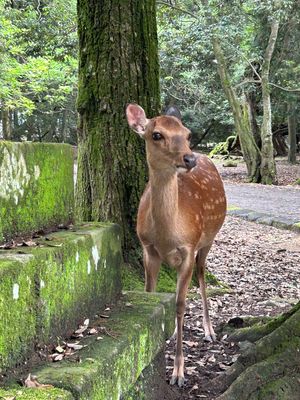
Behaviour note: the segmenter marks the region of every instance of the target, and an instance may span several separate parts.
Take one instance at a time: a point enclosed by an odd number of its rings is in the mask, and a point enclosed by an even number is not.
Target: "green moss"
[[[212,157],[219,154],[223,155],[228,156],[231,150],[234,146],[236,141],[237,136],[229,136],[226,140],[225,142],[221,142],[217,144],[209,154],[209,157]]]
[[[272,400],[276,399],[277,400],[298,400],[300,391],[300,374],[292,374],[289,376],[282,377],[270,382],[263,387],[259,389],[255,395],[251,396],[250,400]]]
[[[83,399],[112,400],[119,399],[138,378],[146,366],[153,360],[157,353],[163,349],[166,338],[170,336],[174,329],[175,301],[174,295],[146,293],[127,293],[119,305],[119,309],[114,312],[105,324],[106,329],[111,330],[114,337],[103,335],[103,340],[99,341],[92,337],[86,341],[87,347],[80,352],[81,364],[64,361],[58,364],[52,364],[41,369],[36,372],[39,381],[56,385],[71,391],[76,399]]]
[[[227,207],[227,211],[229,211],[240,210],[241,208],[235,205],[228,205]]]
[[[14,143],[2,141],[0,145],[0,242],[6,241],[14,237],[19,236],[60,224],[66,224],[72,221],[74,196],[73,171],[73,151],[71,146],[62,144],[34,143]]]
[[[35,272],[31,262],[31,258],[25,255],[17,255],[13,258],[9,259],[6,255],[0,261],[0,313],[1,317],[0,322],[0,369],[6,366],[11,365],[23,358],[23,355],[33,350],[34,343],[34,339],[36,335],[36,320],[35,307],[36,303],[35,280]]]
[[[296,185],[300,185],[300,178],[296,179],[296,181],[292,184]]]
[[[18,389],[4,390],[0,389],[0,399],[3,400],[72,400],[74,399],[71,393],[61,389],[53,388],[42,389],[40,388],[34,389],[36,388],[20,388]]]
[[[297,231],[295,232],[300,232],[300,222],[298,222],[292,225],[292,230]]]
[[[124,290],[131,290],[144,291],[144,276],[141,275],[137,269],[125,263],[122,267],[122,286]],[[159,273],[157,285],[156,292],[163,293],[176,293],[177,278],[177,274],[176,270],[165,265],[162,265]],[[210,285],[215,286],[227,293],[230,289],[216,278],[212,273],[206,271],[206,282]],[[190,287],[198,286],[197,279],[194,272]]]
[[[234,329],[233,327],[226,325],[224,329],[224,332],[230,333],[230,341],[246,341],[255,342],[260,339],[274,331],[279,327],[290,317],[300,309],[300,301],[288,312],[283,314],[276,317],[253,317],[243,318],[243,328],[238,329]]]
[[[227,160],[223,163],[224,168],[225,167],[237,167],[238,163],[237,165],[237,162],[230,159],[229,159]]]
[[[36,342],[42,343],[50,340],[56,340],[57,336],[65,334],[69,330],[73,330],[77,321],[90,317],[107,303],[115,299],[121,292],[120,266],[121,262],[120,231],[118,225],[88,224],[81,227],[75,227],[75,232],[62,231],[48,236],[48,241],[39,240],[42,246],[38,248],[24,248],[23,252],[28,254],[18,254],[16,250],[0,252],[0,312],[1,316],[0,325],[0,368],[11,367],[28,355]],[[18,293],[14,295],[14,286]]]

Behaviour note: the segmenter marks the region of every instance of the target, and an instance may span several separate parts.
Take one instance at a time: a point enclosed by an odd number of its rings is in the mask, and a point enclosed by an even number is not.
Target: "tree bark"
[[[242,108],[240,102],[234,89],[230,82],[229,76],[223,51],[220,45],[219,39],[215,36],[213,38],[213,47],[215,56],[217,60],[217,67],[223,89],[233,113],[235,128],[239,138],[244,160],[247,167],[248,177],[250,182],[260,182],[260,165],[261,157],[260,152],[251,133],[251,131],[248,108],[245,103]]]
[[[263,120],[261,130],[261,141],[262,139],[261,157],[262,157],[260,170],[261,170],[262,183],[267,184],[273,184],[277,183],[276,168],[274,157],[274,153],[272,137],[272,122],[271,105],[269,81],[270,64],[274,50],[277,38],[279,26],[279,21],[273,20],[271,24],[271,31],[267,47],[264,56],[262,66],[261,79],[263,110]]]
[[[9,110],[8,110],[4,108],[1,113],[2,121],[2,129],[3,139],[6,140],[11,140],[11,127]]]
[[[128,129],[125,117],[125,105],[130,102],[136,102],[146,110],[148,117],[156,116],[160,107],[159,84],[159,68],[157,48],[156,15],[156,7],[155,0],[126,0],[119,2],[112,0],[78,0],[79,64],[79,89],[77,107],[80,115],[78,133],[78,170],[76,202],[76,212],[77,220],[100,221],[113,221],[119,223],[123,230],[124,256],[128,260],[128,254],[137,248],[137,240],[135,234],[136,214],[140,197],[145,185],[146,177],[146,164],[144,144],[140,138]]]
[[[297,128],[297,120],[295,112],[295,108],[293,104],[289,102],[288,107],[288,142],[289,146],[288,151],[288,162],[291,164],[296,164],[296,154],[297,142],[296,138]]]

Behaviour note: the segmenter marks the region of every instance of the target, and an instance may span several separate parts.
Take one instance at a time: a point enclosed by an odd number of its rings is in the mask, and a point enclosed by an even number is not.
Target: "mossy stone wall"
[[[73,173],[73,151],[71,146],[64,144],[42,143],[33,143],[29,142],[17,143],[1,141],[0,146],[0,244],[18,236],[28,235],[34,232],[61,224],[67,224],[72,221],[73,215],[74,192]]]
[[[4,370],[13,366],[25,359],[34,349],[35,345],[56,341],[58,336],[76,328],[78,323],[102,310],[105,304],[115,299],[121,293],[121,279],[120,275],[121,253],[120,239],[121,231],[117,225],[98,223],[75,227],[73,232],[67,231],[58,232],[48,236],[48,241],[37,240],[39,246],[32,248],[24,247],[8,251],[0,250],[0,370]]]

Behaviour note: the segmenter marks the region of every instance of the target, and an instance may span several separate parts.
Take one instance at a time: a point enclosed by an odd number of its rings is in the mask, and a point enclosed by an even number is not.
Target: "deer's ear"
[[[164,112],[164,115],[171,116],[175,117],[181,121],[182,119],[182,117],[180,111],[177,106],[172,106],[174,105],[167,107]]]
[[[143,108],[136,104],[129,104],[126,109],[126,115],[128,123],[131,129],[132,129],[142,137],[145,133],[146,127],[149,121],[146,117],[145,113],[143,109]]]

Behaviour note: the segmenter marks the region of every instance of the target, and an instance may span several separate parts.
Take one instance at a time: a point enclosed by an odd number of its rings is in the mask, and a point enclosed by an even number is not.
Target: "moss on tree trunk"
[[[79,148],[76,205],[77,220],[112,221],[119,223],[123,229],[125,255],[136,247],[135,226],[135,218],[139,200],[146,181],[146,163],[144,145],[137,135],[129,131],[125,117],[125,105],[130,102],[140,103],[150,117],[158,113],[160,107],[159,84],[159,69],[157,49],[156,15],[155,0],[125,0],[121,2],[113,0],[78,0],[78,24],[80,51],[79,76],[79,89],[77,105],[80,116],[79,127]]]
[[[300,302],[289,313],[267,323],[264,329],[256,326],[249,328],[248,334],[244,331],[242,336],[237,335],[237,338],[251,341],[260,337],[260,339],[256,341],[245,350],[239,357],[236,363],[219,378],[217,378],[219,384],[226,390],[222,395],[218,397],[218,400],[288,400],[299,399],[300,387]]]

